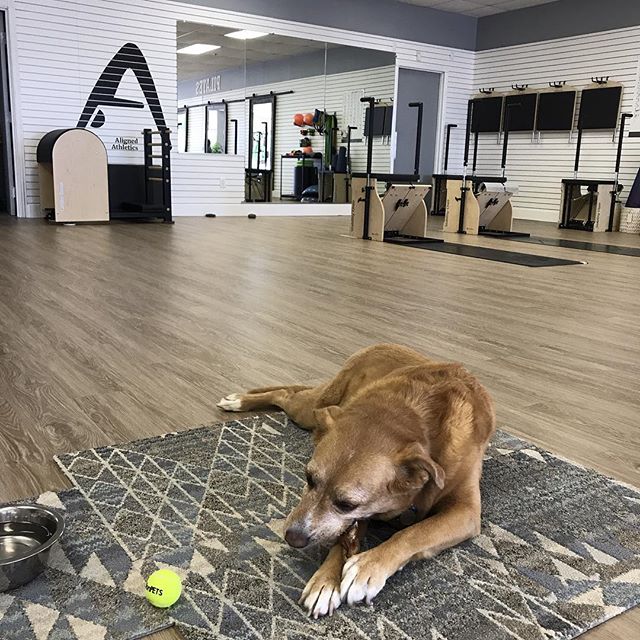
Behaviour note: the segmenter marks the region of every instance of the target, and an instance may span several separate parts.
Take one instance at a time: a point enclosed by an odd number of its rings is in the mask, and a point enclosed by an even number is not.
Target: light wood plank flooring
[[[40,221],[18,221],[2,217],[0,227],[0,500],[15,499],[68,485],[51,458],[56,453],[131,440],[221,419],[214,402],[224,393],[271,383],[315,382],[334,373],[346,357],[362,346],[381,341],[406,343],[438,358],[464,361],[495,395],[500,426],[551,450],[640,487],[640,259],[468,237],[453,239],[518,251],[588,260],[588,265],[533,269],[344,238],[349,222],[344,218],[180,218],[175,225],[50,226]],[[587,634],[590,640],[630,639],[639,628],[640,613],[635,610]],[[540,223],[526,225],[533,233],[640,246],[639,236],[564,232]],[[156,640],[179,638],[172,630],[156,636]]]

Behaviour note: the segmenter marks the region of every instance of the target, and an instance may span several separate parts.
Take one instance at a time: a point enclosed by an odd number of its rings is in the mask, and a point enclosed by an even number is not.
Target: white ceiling
[[[463,14],[476,17],[480,17],[509,11],[513,10],[545,4],[556,1],[557,0],[400,0],[400,2],[427,7],[436,8],[439,10]]]

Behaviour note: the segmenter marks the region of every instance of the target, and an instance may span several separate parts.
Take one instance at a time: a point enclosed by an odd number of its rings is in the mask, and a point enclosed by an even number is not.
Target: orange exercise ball
[[[293,121],[294,125],[299,127],[303,126],[304,122],[304,118],[303,114],[297,112],[294,116]]]
[[[313,119],[314,117],[312,113],[307,113],[305,114],[304,115],[304,124],[308,125],[312,125],[313,123]]]
[[[313,153],[313,148],[310,146],[306,147],[304,147],[301,149],[303,153],[307,154],[308,155],[312,155]]]

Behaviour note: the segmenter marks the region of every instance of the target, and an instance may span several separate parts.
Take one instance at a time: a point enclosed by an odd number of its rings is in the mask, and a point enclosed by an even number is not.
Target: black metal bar
[[[209,115],[208,102],[205,106],[205,113],[204,134],[203,149],[204,153],[208,153],[208,141],[209,141],[208,137]]]
[[[451,129],[457,128],[458,124],[448,124],[446,127],[445,153],[443,170],[445,174],[448,169],[448,164],[450,147]]]
[[[417,118],[416,137],[415,151],[414,168],[414,174],[419,175],[422,130],[423,114],[423,102],[412,102],[407,105],[411,108],[417,108],[418,112]]]
[[[632,118],[634,114],[628,113],[623,113],[621,116],[615,169],[614,185],[611,194],[611,199],[609,217],[607,229],[608,232],[613,231],[613,225],[615,214],[615,210],[617,203],[618,192],[619,176],[622,152],[626,120]]]
[[[459,220],[458,233],[465,233],[464,228],[464,221],[466,198],[466,194],[468,190],[466,177],[468,164],[469,148],[470,138],[472,123],[473,106],[474,104],[472,100],[469,100],[468,105],[465,139],[462,182],[460,197]]]
[[[479,136],[478,132],[474,132],[474,143],[473,156],[472,169],[472,173],[474,176],[476,172],[477,162],[478,148]]]
[[[162,166],[163,188],[163,217],[165,223],[172,223],[172,205],[171,182],[171,176],[170,153],[172,147],[170,137],[170,129],[166,127],[161,130],[162,149],[163,153]]]
[[[363,226],[363,239],[369,240],[369,228],[370,206],[371,192],[373,188],[371,184],[372,163],[373,145],[373,135],[369,135],[367,142],[366,186],[365,187],[364,213]],[[370,122],[371,128],[373,125],[373,113],[375,102],[375,97],[368,96],[360,98],[360,102],[369,104]]]
[[[615,167],[615,173],[618,174],[620,170],[622,151],[626,120],[632,118],[634,114],[627,113],[623,113],[621,116],[619,137],[618,140],[617,153]]]
[[[151,204],[151,198],[152,194],[150,181],[149,178],[151,177],[149,173],[152,162],[149,157],[152,151],[151,129],[144,129],[143,132],[144,154],[144,172],[145,194],[145,204],[147,205]]]
[[[472,119],[473,109],[473,101],[469,99],[468,106],[465,139],[463,166],[466,168],[468,165],[469,145],[471,130]],[[466,170],[462,172],[466,175]]]
[[[253,193],[253,174],[252,169],[253,147],[253,112],[251,98],[249,102],[248,135],[247,163],[248,187],[249,202],[254,202]]]
[[[186,110],[185,119],[185,147],[184,151],[187,152],[189,147],[189,107],[185,105],[185,112]]]
[[[502,175],[504,176],[506,172],[506,168],[507,156],[509,133],[511,110],[514,107],[519,107],[522,105],[518,103],[505,104],[505,121],[503,146],[501,163]]]
[[[234,124],[234,155],[237,155],[238,151],[238,120],[236,119],[230,119],[230,122]]]
[[[583,131],[581,127],[578,130],[578,136],[576,146],[576,152],[574,166],[574,177],[578,177],[577,176],[579,165],[581,149],[582,139],[582,135]]]

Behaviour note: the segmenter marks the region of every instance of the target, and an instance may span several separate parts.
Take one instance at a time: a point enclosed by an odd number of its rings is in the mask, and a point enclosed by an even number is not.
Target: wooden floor
[[[1,218],[0,231],[0,500],[11,500],[68,485],[51,458],[56,453],[115,443],[180,429],[222,418],[214,403],[223,394],[265,384],[317,381],[334,373],[348,355],[363,346],[382,341],[406,343],[438,358],[464,361],[495,395],[500,426],[555,452],[640,487],[640,258],[465,237],[457,240],[520,251],[589,261],[586,265],[534,269],[345,238],[346,218],[182,218],[174,225],[50,226],[42,222]],[[586,635],[592,640],[631,639],[640,624],[640,611],[623,615]],[[640,246],[639,236],[564,232],[565,237]],[[530,225],[536,235],[555,234],[553,225]],[[173,631],[155,637],[166,639],[179,637]]]

